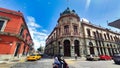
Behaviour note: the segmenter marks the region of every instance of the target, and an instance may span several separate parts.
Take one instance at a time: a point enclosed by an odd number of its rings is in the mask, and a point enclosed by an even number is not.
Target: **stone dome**
[[[75,10],[70,10],[68,6],[67,9],[61,13],[60,12],[60,16],[62,16],[68,14],[73,14],[78,16],[75,12]]]

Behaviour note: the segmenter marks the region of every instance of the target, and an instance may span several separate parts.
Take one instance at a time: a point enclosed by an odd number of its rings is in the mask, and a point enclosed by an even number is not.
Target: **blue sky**
[[[27,23],[31,34],[34,42],[35,44],[35,49],[37,49],[40,45],[44,46],[45,44],[45,40],[46,38],[51,32],[57,23],[58,18],[60,17],[60,13],[62,12],[68,7],[72,10],[74,9],[76,12],[80,17],[81,18],[85,18],[91,22],[92,23],[96,25],[100,25],[100,26],[109,28],[115,31],[120,31],[120,30],[111,27],[107,25],[107,21],[110,22],[114,21],[115,20],[120,18],[120,0],[0,0],[0,7],[1,7],[17,11],[20,10],[24,15],[25,19]]]

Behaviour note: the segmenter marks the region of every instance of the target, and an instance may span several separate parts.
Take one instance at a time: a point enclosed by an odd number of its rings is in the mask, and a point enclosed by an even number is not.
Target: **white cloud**
[[[38,31],[37,29],[41,30],[39,29],[41,29],[41,26],[35,22],[35,18],[31,16],[28,16],[27,19],[27,24],[31,35],[34,43],[34,47],[37,51],[37,48],[39,48],[41,44],[41,46],[45,46],[45,39],[47,38],[48,34],[47,35],[47,30],[43,29],[44,30]]]
[[[87,23],[89,23],[89,20],[85,18],[81,18],[81,21],[83,21]]]
[[[46,32],[48,31],[43,29],[43,30],[41,31]]]
[[[90,5],[91,1],[92,0],[86,0],[86,4],[85,9],[87,11]]]
[[[29,22],[28,26],[38,28],[42,27],[40,25],[36,24],[35,19],[34,17],[30,16],[28,16],[27,18],[28,20],[28,24]]]

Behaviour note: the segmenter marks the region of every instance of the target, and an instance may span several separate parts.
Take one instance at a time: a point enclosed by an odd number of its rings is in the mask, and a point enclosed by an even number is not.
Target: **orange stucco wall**
[[[13,40],[14,41],[18,40],[14,37],[11,37],[0,35],[0,39],[1,37],[2,39],[0,42],[0,54],[12,54],[14,53],[10,51],[15,49],[15,47],[13,44]],[[10,45],[11,44],[13,45]]]
[[[23,37],[21,37],[25,39],[23,40],[19,39],[19,38],[15,36],[3,35],[0,34],[0,40],[1,38],[0,43],[0,54],[14,54],[16,50],[17,44],[18,43],[20,43],[19,51],[18,54],[22,54],[23,52],[24,46],[26,46],[25,51],[26,52],[28,52],[29,46],[28,44],[30,43],[34,43],[30,40],[31,38],[31,37],[27,27],[25,28],[24,29],[24,30],[22,34]],[[7,22],[5,27],[4,32],[8,32],[14,34],[19,35],[21,28],[22,24],[23,25],[27,26],[25,20],[23,18],[22,14],[18,12],[16,12],[14,11],[16,14],[12,14],[10,13],[8,12],[13,12],[11,11],[9,11],[7,10],[8,13],[5,13],[7,12],[2,12],[0,11],[0,17],[4,17],[2,18],[6,17],[9,18],[8,22]],[[26,35],[28,32],[29,36],[26,36]],[[1,11],[3,9],[0,8]],[[28,40],[26,41],[28,42],[24,41],[24,40]],[[2,11],[6,11],[6,10],[4,10]],[[13,43],[12,44],[12,45],[9,44]]]
[[[19,31],[20,27],[23,22],[21,19],[21,17],[19,16],[14,15],[10,14],[0,13],[0,16],[7,17],[11,19],[7,22],[6,27],[4,31],[7,32],[16,33],[16,35]]]

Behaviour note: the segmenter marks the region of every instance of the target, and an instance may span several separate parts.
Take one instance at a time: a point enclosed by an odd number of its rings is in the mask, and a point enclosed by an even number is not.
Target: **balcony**
[[[63,33],[62,35],[71,35],[70,32],[65,32],[67,33]]]
[[[85,35],[85,38],[88,39],[97,39],[95,37],[91,36]]]
[[[79,33],[74,32],[73,35],[79,35]]]
[[[21,40],[24,41],[25,41],[23,37],[18,34],[16,34],[8,32],[1,32],[0,30],[0,35],[11,36],[16,37]]]

